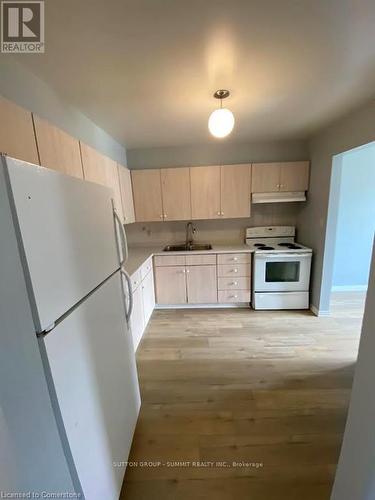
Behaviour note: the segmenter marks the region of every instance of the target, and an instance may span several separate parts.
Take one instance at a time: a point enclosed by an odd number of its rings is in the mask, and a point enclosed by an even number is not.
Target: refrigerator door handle
[[[126,233],[122,222],[115,208],[113,211],[114,212],[114,216],[118,224],[120,232],[121,243],[123,255],[123,258],[119,265],[123,265],[128,259],[128,247]]]
[[[125,278],[127,284],[128,292],[128,308],[125,307],[126,311],[125,313],[127,322],[129,324],[133,308],[133,296],[131,279],[128,273],[123,269],[121,269],[121,273]],[[126,296],[125,298],[125,304],[126,302]]]

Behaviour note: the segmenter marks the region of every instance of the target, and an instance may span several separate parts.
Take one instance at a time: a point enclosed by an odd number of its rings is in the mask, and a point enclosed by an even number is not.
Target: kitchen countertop
[[[191,254],[196,255],[200,254],[231,253],[253,253],[254,250],[245,244],[233,244],[231,245],[212,245],[212,250],[186,251],[164,252],[163,249],[166,245],[152,246],[137,246],[129,247],[129,257],[127,262],[124,266],[127,272],[131,275],[150,257],[157,255],[182,255]]]

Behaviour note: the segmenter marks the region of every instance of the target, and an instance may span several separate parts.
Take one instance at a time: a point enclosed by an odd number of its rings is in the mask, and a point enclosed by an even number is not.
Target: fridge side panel
[[[103,284],[44,338],[45,347],[51,374],[71,451],[85,497],[91,500],[118,500],[125,470],[123,462],[127,460],[140,406],[140,399],[134,352],[130,335],[126,325],[120,275],[119,271]]]
[[[29,302],[13,224],[3,167],[0,163],[0,351],[0,483],[2,492],[19,493],[32,491],[40,494],[44,491],[52,493],[66,492],[73,493],[74,488],[57,427],[44,373]]]
[[[25,268],[28,272],[30,280],[29,286],[32,291],[38,321],[36,327],[38,331],[43,331],[115,271],[120,266],[116,241],[112,208],[111,191],[105,187],[87,182],[17,160],[7,158],[9,181],[12,192],[19,233],[19,238],[25,257]]]

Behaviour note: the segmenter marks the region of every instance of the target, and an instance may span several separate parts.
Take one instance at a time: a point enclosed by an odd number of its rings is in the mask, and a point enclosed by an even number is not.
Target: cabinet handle
[[[224,216],[224,212],[220,212],[222,213],[219,215]]]
[[[237,283],[236,281],[232,283],[232,285],[237,286],[238,285],[238,281]]]
[[[238,271],[237,267],[236,269],[235,267],[234,272],[237,273]]]
[[[183,268],[182,273],[184,273],[185,275],[186,271],[185,268],[184,270]]]
[[[238,261],[238,258],[236,257],[233,258],[234,261]]]
[[[160,214],[159,218],[160,217],[162,220],[163,218],[163,214]]]
[[[236,295],[231,295],[230,298],[238,298],[238,296]]]
[[[168,217],[167,214],[164,214],[164,218],[167,218]]]
[[[218,213],[217,211],[217,215],[220,216],[221,214],[220,210]]]
[[[188,268],[186,271],[186,273],[189,273],[190,272]]]

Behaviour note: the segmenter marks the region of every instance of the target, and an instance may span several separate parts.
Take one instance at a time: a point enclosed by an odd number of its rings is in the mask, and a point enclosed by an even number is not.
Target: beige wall
[[[302,205],[298,203],[286,203],[282,204],[252,205],[252,218],[245,219],[211,220],[193,221],[197,231],[194,237],[196,241],[219,244],[236,243],[243,243],[244,241],[246,227],[266,225],[295,225]],[[185,240],[185,228],[186,222],[156,222],[152,223],[138,223],[126,226],[129,245],[163,245],[173,243],[181,242]]]
[[[332,276],[334,237],[333,230],[328,219],[328,208],[333,156],[340,153],[375,140],[375,101],[373,100],[338,120],[322,130],[312,138],[309,145],[311,166],[310,183],[307,203],[303,205],[298,218],[297,225],[299,229],[299,238],[302,243],[313,248],[314,252],[312,275],[312,294],[311,298],[313,306],[319,311],[324,312],[328,311]]]
[[[226,141],[222,142],[216,141],[206,145],[195,145],[183,147],[150,148],[140,149],[127,149],[128,166],[132,169],[141,168],[152,168],[182,166],[229,164],[255,162],[282,161],[305,160],[309,158],[308,145],[306,141],[300,140],[281,140],[274,141],[243,143],[234,143]]]

